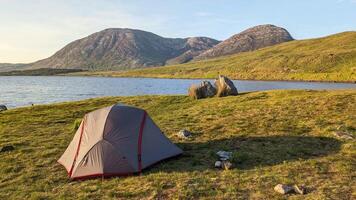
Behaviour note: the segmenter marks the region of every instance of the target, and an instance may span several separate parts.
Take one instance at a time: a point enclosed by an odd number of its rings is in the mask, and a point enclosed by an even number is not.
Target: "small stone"
[[[11,145],[7,145],[3,147],[2,147],[0,151],[1,152],[6,152],[15,150],[15,148]]]
[[[224,170],[228,170],[232,168],[232,163],[228,161],[222,161],[222,167]]]
[[[293,187],[295,192],[298,194],[304,195],[305,193],[306,195],[306,189],[304,185],[301,185],[297,186],[299,185],[294,185]]]
[[[230,159],[232,155],[232,152],[222,151],[218,151],[216,154],[219,156],[220,160],[225,161]]]
[[[8,108],[4,105],[0,105],[0,112],[8,110],[6,109]]]
[[[294,191],[294,188],[288,185],[280,184],[279,184],[275,186],[274,189],[275,191],[281,194],[288,194]]]
[[[181,130],[177,133],[178,137],[185,139],[187,139],[191,137],[192,135],[192,133],[188,131],[183,129],[184,130]]]
[[[341,131],[337,131],[333,133],[335,134],[334,135],[338,138],[348,140],[352,140],[353,138],[352,134],[346,133],[348,132]]]
[[[220,161],[216,161],[215,164],[215,168],[221,168],[222,166],[222,162]]]

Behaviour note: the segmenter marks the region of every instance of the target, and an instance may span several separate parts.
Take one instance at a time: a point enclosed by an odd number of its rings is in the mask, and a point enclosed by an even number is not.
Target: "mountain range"
[[[131,77],[181,78],[207,78],[212,79],[217,77],[222,74],[234,79],[265,80],[283,80],[314,81],[356,82],[356,31],[348,31],[324,37],[286,42],[252,51],[223,56],[200,61],[168,66],[111,72],[88,72],[89,75],[106,76]]]
[[[219,41],[211,38],[205,37],[171,38],[166,38],[146,31],[123,28],[114,28],[106,29],[70,43],[48,58],[24,65],[20,65],[22,69],[34,69],[45,68],[68,69],[101,70],[118,70],[177,64],[185,63],[194,60],[202,60],[227,55],[254,50],[293,40],[288,31],[283,28],[268,24],[266,25],[261,25],[250,28],[223,41]],[[8,70],[12,66],[6,65],[1,68]]]

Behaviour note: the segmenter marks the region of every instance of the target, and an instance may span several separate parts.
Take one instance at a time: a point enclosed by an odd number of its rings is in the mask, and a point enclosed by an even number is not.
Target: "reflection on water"
[[[76,100],[102,96],[124,96],[154,94],[186,94],[189,86],[194,83],[198,83],[202,80],[196,79],[164,79],[142,78],[118,78],[96,77],[88,77],[42,76],[12,76],[8,77],[0,76],[0,104],[4,104],[9,107],[25,106],[32,104],[40,104]],[[356,84],[348,83],[331,83],[309,82],[296,82],[274,81],[243,81],[235,80],[234,82],[239,92],[258,91],[262,90],[285,89],[331,89],[356,88]]]

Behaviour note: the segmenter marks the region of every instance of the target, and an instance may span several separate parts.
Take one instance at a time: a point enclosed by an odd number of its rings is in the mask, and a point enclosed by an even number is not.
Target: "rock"
[[[188,131],[183,129],[184,130],[181,130],[177,133],[178,137],[185,139],[187,139],[191,137],[192,135],[192,133]]]
[[[335,134],[334,135],[338,138],[342,139],[351,140],[353,139],[353,135],[348,133],[344,131],[337,131],[333,133]]]
[[[0,105],[0,112],[7,110],[7,107],[4,105]]]
[[[216,161],[215,164],[215,168],[221,168],[222,166],[222,162],[220,161]]]
[[[288,194],[292,192],[294,192],[294,188],[292,186],[281,184],[279,184],[275,186],[274,189],[275,191],[281,194]]]
[[[301,185],[297,186],[299,185],[294,185],[293,188],[295,192],[295,193],[303,195],[306,194],[306,189],[304,185]]]
[[[3,147],[2,147],[0,151],[1,152],[6,152],[15,150],[15,148],[11,145],[7,145]]]
[[[199,84],[201,85],[191,85],[189,89],[188,90],[188,95],[194,98],[195,99],[200,99],[210,97],[212,97],[216,95],[216,88],[208,81],[203,81]]]
[[[230,159],[232,155],[232,152],[222,151],[218,151],[216,154],[219,156],[220,160],[225,161]]]
[[[238,92],[232,81],[228,78],[224,76],[220,75],[219,76],[217,80],[216,79],[214,83],[217,90],[217,96],[220,97],[228,96],[233,95],[237,95],[238,93]]]
[[[222,161],[222,167],[224,170],[228,170],[232,168],[232,163],[228,161]]]

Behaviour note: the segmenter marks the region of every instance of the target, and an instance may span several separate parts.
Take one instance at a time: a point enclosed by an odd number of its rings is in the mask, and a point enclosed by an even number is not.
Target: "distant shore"
[[[170,66],[166,67],[153,67],[141,69],[136,69],[121,71],[93,71],[78,69],[59,69],[45,68],[26,70],[20,70],[5,72],[0,72],[0,76],[83,76],[106,77],[135,78],[146,78],[169,79],[215,79],[220,73],[195,74],[173,73],[167,73],[166,68],[173,68]],[[222,75],[225,75],[234,80],[261,81],[276,81],[299,82],[319,82],[342,83],[356,83],[356,75],[353,74],[346,78],[340,78],[340,74],[324,73],[297,73],[275,74],[272,76],[255,74],[247,73],[245,74],[241,73],[237,74],[231,73],[222,73]]]

